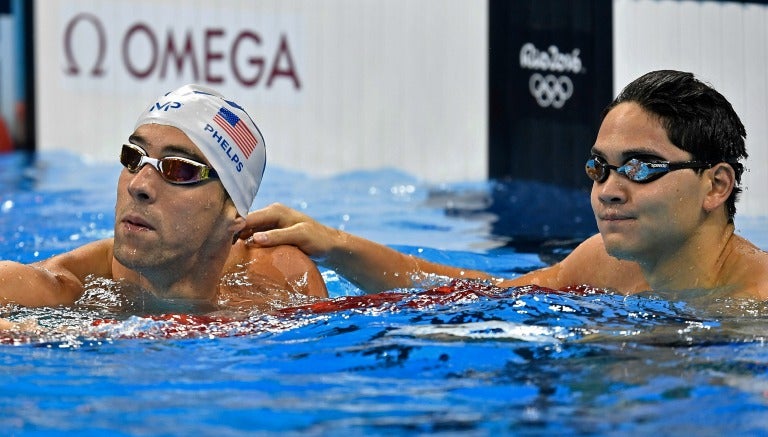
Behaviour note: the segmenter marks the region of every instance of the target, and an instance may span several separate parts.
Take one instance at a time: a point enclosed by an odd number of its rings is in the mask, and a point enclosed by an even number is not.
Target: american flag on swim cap
[[[236,115],[225,107],[221,107],[213,119],[215,123],[227,132],[232,139],[245,156],[247,160],[255,148],[258,144],[258,141],[249,130],[246,124]]]

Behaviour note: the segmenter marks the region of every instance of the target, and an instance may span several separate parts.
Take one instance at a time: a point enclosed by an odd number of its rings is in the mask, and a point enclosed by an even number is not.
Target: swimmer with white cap
[[[84,295],[90,277],[112,280],[127,294],[142,293],[163,302],[163,312],[174,311],[167,303],[179,303],[179,308],[199,310],[273,308],[283,303],[294,302],[297,294],[327,298],[325,284],[316,266],[304,253],[292,246],[265,249],[251,247],[236,238],[246,225],[246,217],[260,185],[266,162],[265,144],[261,132],[243,107],[205,86],[186,85],[154,100],[138,118],[133,132],[121,147],[120,160],[124,167],[118,180],[114,238],[97,241],[37,263],[28,265],[0,260],[0,299],[27,306],[72,305]]]

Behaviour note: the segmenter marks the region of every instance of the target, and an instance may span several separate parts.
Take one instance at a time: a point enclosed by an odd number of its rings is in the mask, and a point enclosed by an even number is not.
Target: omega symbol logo
[[[75,29],[82,20],[90,24],[96,33],[97,39],[97,57],[91,69],[90,74],[95,77],[99,77],[104,75],[105,71],[103,67],[106,51],[106,31],[98,17],[92,14],[84,13],[80,13],[70,20],[66,27],[64,37],[64,45],[67,67],[64,73],[71,76],[77,76],[82,72],[73,50],[73,40]]]
[[[529,90],[539,106],[543,108],[552,107],[558,109],[562,108],[568,99],[572,96],[574,88],[571,79],[566,76],[556,76],[552,74],[543,75],[539,73],[533,73],[529,80]]]

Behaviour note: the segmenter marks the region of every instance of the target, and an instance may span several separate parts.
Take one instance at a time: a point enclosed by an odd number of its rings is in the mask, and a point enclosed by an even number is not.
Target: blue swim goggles
[[[696,161],[676,162],[674,163],[666,161],[654,161],[646,162],[634,157],[621,166],[614,166],[607,163],[602,157],[593,155],[587,161],[585,167],[586,172],[589,178],[598,183],[603,182],[609,177],[610,170],[614,170],[618,173],[623,175],[633,182],[642,183],[647,183],[659,178],[672,171],[683,169],[704,169],[711,168],[712,164]]]

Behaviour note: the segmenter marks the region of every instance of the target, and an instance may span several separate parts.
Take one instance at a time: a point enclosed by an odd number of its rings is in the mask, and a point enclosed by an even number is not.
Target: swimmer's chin
[[[636,255],[636,253],[631,250],[624,245],[618,244],[613,244],[605,243],[605,249],[608,255],[619,260],[624,261],[630,261],[635,262],[639,259]]]

